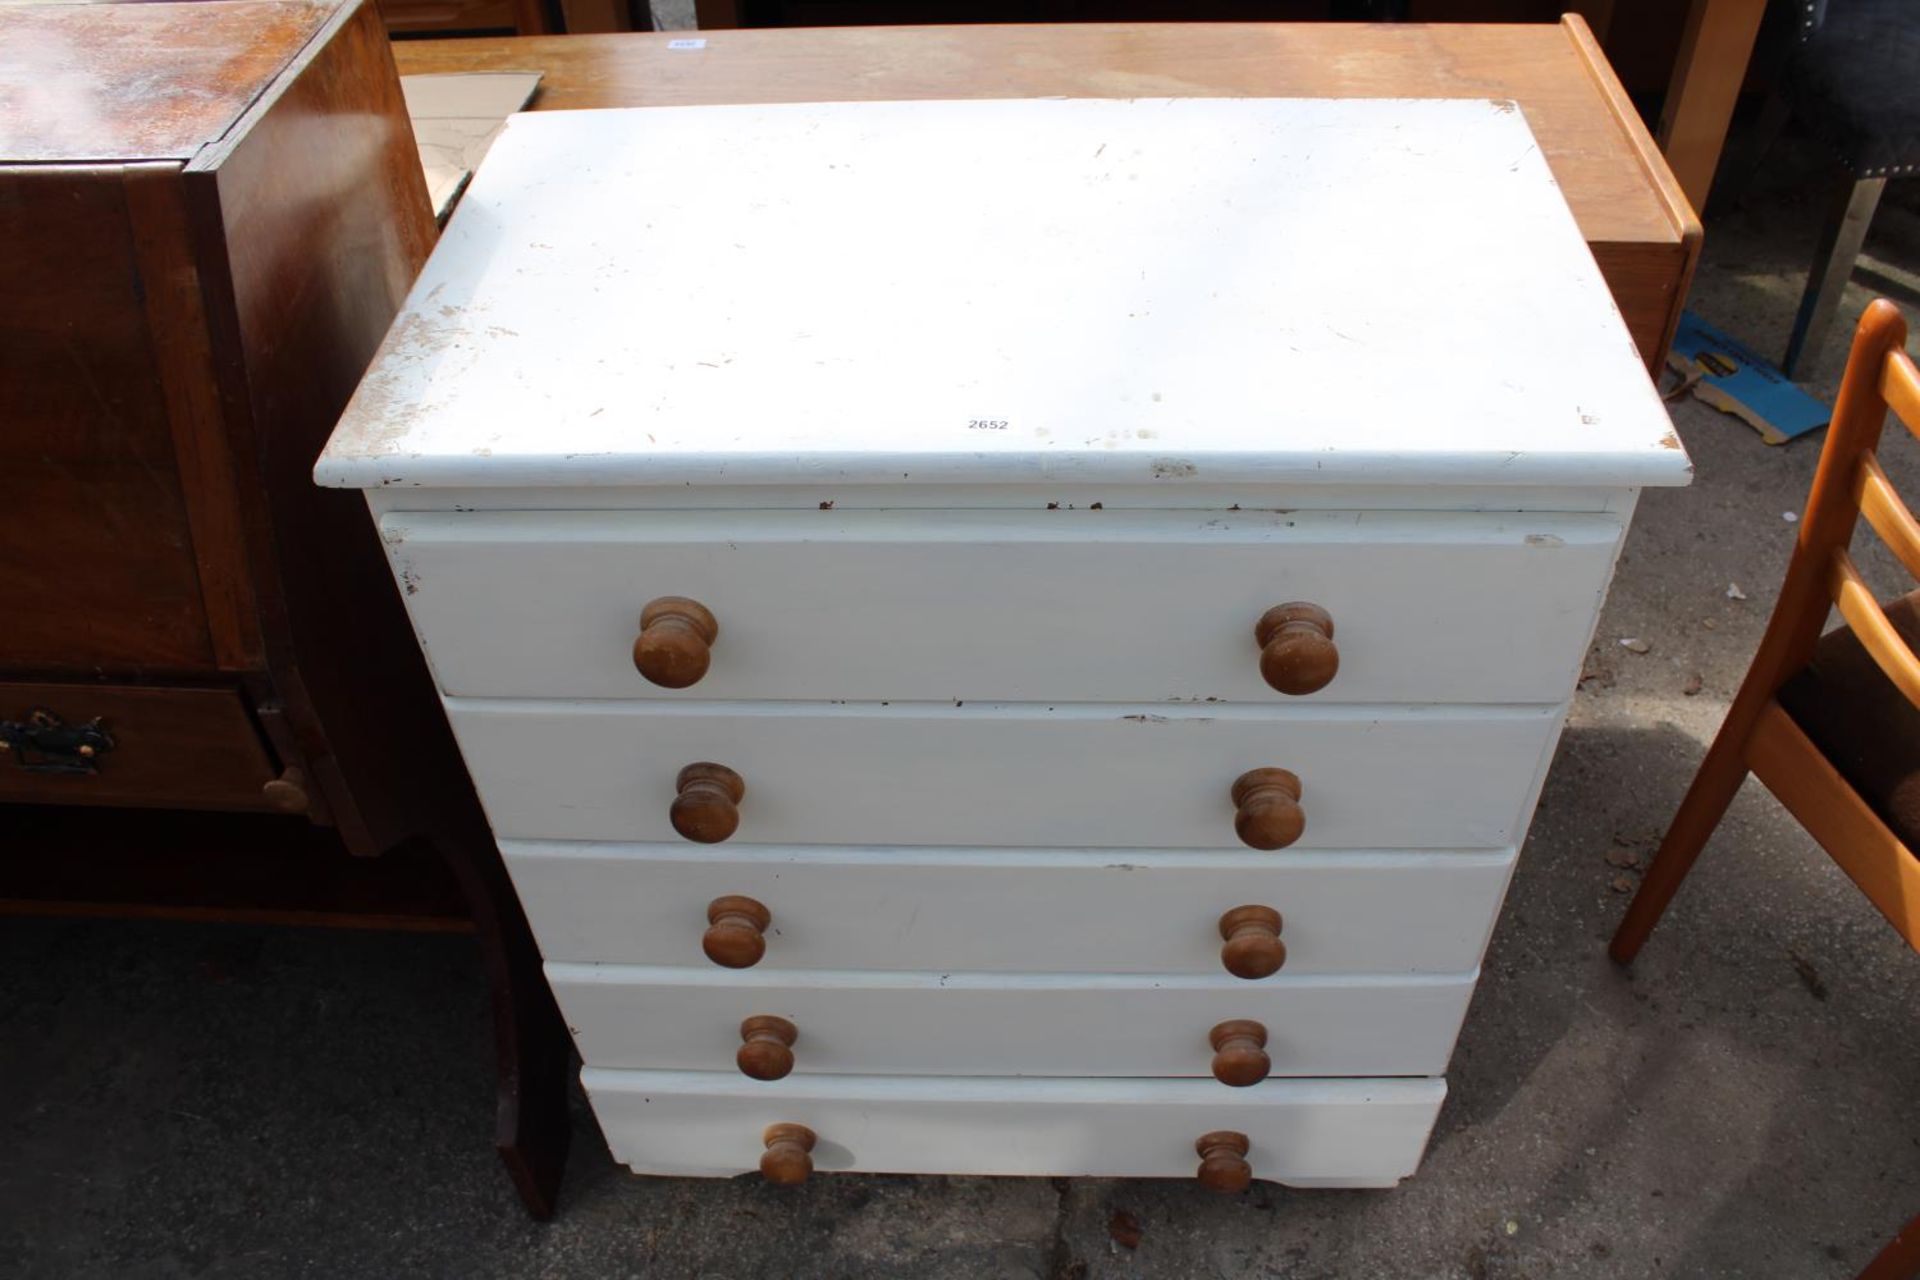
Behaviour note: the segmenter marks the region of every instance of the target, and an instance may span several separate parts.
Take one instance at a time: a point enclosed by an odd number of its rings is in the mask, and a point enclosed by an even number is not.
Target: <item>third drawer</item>
[[[1418,1076],[1443,1074],[1472,992],[1476,973],[1386,977],[1331,975],[1247,981],[1220,976],[815,972],[779,975],[706,969],[662,969],[604,965],[548,964],[548,977],[586,1063],[595,1067],[731,1070],[745,1019],[763,1014],[785,1018],[799,1030],[793,1052],[795,1073],[1112,1077],[1206,1077],[1211,1071],[1210,1029],[1224,1021],[1251,1019],[1264,1026],[1274,1076]]]
[[[1515,859],[1514,850],[1427,852],[1205,852],[1083,850],[719,847],[507,841],[502,850],[546,959],[660,966],[699,966],[708,903],[740,894],[762,903],[773,917],[759,971],[838,969],[1220,974],[1219,916],[1239,904],[1268,905],[1281,914],[1287,973],[1451,973],[1479,964]]]

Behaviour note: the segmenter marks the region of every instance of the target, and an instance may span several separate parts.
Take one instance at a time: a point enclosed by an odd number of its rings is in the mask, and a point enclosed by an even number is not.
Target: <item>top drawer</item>
[[[1622,525],[1610,515],[1323,512],[740,511],[736,512],[432,512],[387,514],[382,533],[442,687],[449,695],[562,698],[1284,702],[1263,679],[1255,624],[1271,606],[1306,600],[1330,614],[1338,672],[1315,698],[1344,702],[1560,702],[1572,686],[1611,567]],[[644,606],[660,597],[692,598],[718,623],[705,674],[679,691],[652,683],[635,668],[634,646]]]

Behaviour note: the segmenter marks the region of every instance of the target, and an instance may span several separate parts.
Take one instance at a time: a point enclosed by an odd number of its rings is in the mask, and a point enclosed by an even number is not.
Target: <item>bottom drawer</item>
[[[815,1170],[929,1174],[1191,1177],[1199,1164],[1194,1141],[1209,1132],[1232,1131],[1247,1136],[1253,1177],[1299,1186],[1386,1187],[1415,1172],[1446,1090],[1440,1079],[1271,1080],[1247,1089],[1226,1091],[1212,1081],[843,1077],[792,1077],[771,1085],[713,1072],[628,1071],[586,1068],[581,1077],[615,1158],[644,1174],[730,1176],[757,1168],[767,1125],[803,1124],[818,1136],[811,1156]]]

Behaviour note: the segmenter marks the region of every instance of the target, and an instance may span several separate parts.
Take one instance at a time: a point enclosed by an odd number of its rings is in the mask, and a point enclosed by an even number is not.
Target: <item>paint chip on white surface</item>
[[[1782,516],[1783,520],[1789,523],[1797,522],[1798,518],[1798,513],[1791,511],[1785,511]]]
[[[1726,597],[1733,600],[1747,600],[1747,596],[1737,583],[1729,583],[1726,592]]]
[[[1639,638],[1623,638],[1619,641],[1620,645],[1637,654],[1645,654],[1650,652],[1651,646],[1649,642]]]
[[[1170,99],[795,103],[526,113],[504,130],[474,179],[474,217],[453,219],[320,466],[327,483],[450,484],[519,458],[515,481],[597,485],[791,482],[797,457],[832,453],[832,483],[1059,483],[1157,482],[1197,472],[1215,483],[1387,484],[1641,486],[1685,483],[1688,469],[1597,268],[1521,116],[1469,100]],[[652,241],[690,245],[686,254],[612,253],[605,244],[605,210],[616,207]],[[1368,281],[1422,280],[1417,307],[1381,308],[1352,272],[1359,262]],[[1421,209],[1421,246],[1389,232],[1407,207]],[[1359,258],[1325,246],[1366,242]]]

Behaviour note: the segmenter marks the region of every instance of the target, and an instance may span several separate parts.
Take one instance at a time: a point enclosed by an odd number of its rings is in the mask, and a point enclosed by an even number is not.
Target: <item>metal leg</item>
[[[1885,177],[1854,180],[1850,178],[1835,190],[1836,201],[1822,230],[1809,279],[1782,364],[1783,372],[1792,379],[1804,359],[1817,355],[1828,332],[1885,185]]]

